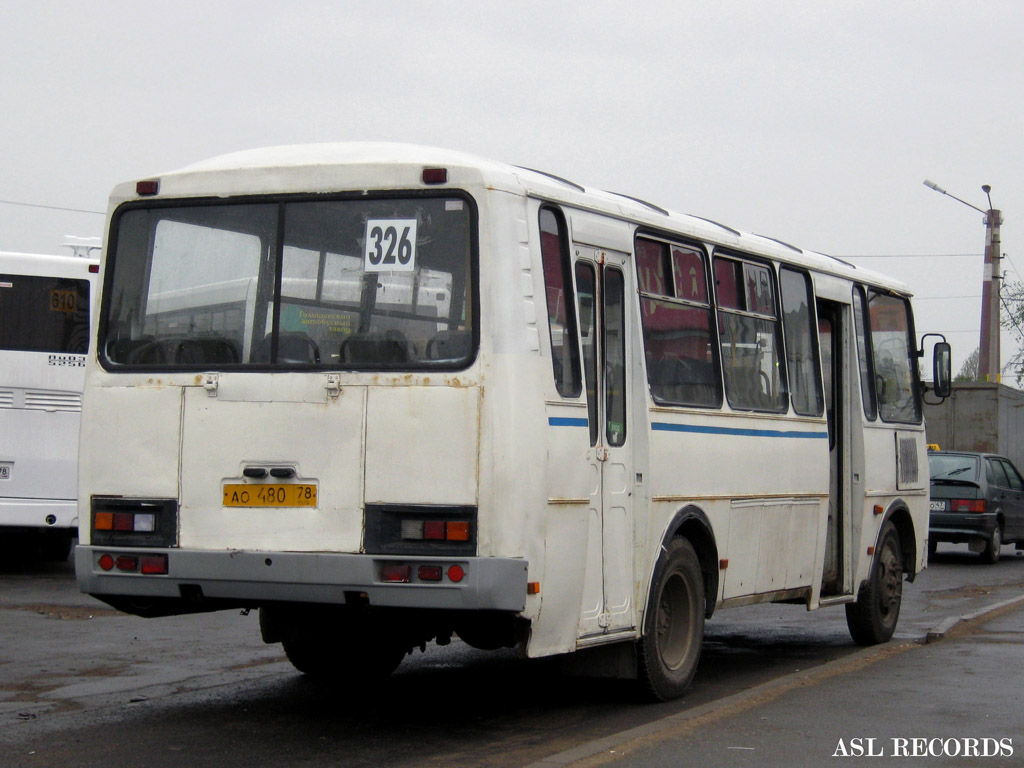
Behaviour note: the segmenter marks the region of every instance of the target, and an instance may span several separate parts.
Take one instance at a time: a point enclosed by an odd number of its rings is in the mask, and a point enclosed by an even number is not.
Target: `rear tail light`
[[[165,554],[154,554],[152,555],[144,555],[140,557],[141,565],[140,569],[143,574],[158,575],[166,575],[168,572],[168,556]]]
[[[411,567],[408,565],[385,564],[382,568],[382,581],[388,583],[409,583],[411,579]]]
[[[418,567],[417,574],[420,581],[441,581],[443,574],[443,567],[439,565],[422,565]]]
[[[109,553],[103,553],[97,560],[97,565],[104,571],[111,571],[115,569],[127,573],[141,573],[147,575],[167,575],[169,571],[168,556],[164,554],[152,554],[130,555],[120,554],[115,556]]]
[[[950,503],[951,512],[964,513],[982,513],[986,512],[986,500],[958,499],[952,499]]]
[[[471,541],[470,521],[448,520],[422,520],[406,519],[401,521],[401,536],[404,541],[450,541],[467,542]]]
[[[94,531],[140,532],[155,532],[156,518],[155,513],[112,512],[104,511],[99,511],[94,513]]]
[[[445,537],[446,521],[426,520],[423,526],[423,537],[427,540],[443,540]]]
[[[457,583],[463,580],[466,574],[465,567],[459,564],[431,563],[414,564],[402,563],[381,563],[380,568],[380,581],[384,583],[397,584],[413,584],[429,582],[444,582],[446,576],[448,581]]]

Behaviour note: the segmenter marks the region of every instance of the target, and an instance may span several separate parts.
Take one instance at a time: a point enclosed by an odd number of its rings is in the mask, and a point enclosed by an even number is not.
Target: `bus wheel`
[[[364,635],[343,639],[333,634],[304,627],[304,631],[289,632],[282,642],[286,656],[295,668],[307,675],[318,678],[335,678],[344,676],[346,680],[358,683],[384,679],[399,666],[405,654],[404,649],[384,642],[375,642],[376,638]]]
[[[883,525],[878,549],[871,567],[871,574],[866,584],[860,591],[857,601],[846,605],[847,624],[853,640],[860,645],[872,645],[886,642],[893,636],[897,623],[901,605],[903,573],[898,532],[891,521],[886,521]]]
[[[699,660],[703,636],[705,612],[705,598],[702,574],[697,556],[690,542],[677,537],[670,543],[659,562],[653,579],[643,636],[637,643],[638,681],[646,695],[657,700],[664,701],[679,697],[691,683]]]

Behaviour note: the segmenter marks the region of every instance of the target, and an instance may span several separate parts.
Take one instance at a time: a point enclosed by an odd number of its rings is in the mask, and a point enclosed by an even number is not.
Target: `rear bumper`
[[[62,530],[73,535],[78,534],[78,500],[18,498],[0,498],[0,526],[24,528]]]
[[[267,603],[287,602],[343,604],[355,596],[373,606],[400,608],[519,611],[524,610],[527,585],[527,562],[521,559],[464,557],[451,558],[325,553],[123,548],[79,545],[75,551],[76,572],[81,591],[105,600],[113,598],[182,600],[182,613],[195,609],[196,597],[216,603],[256,606]],[[153,553],[168,555],[168,575],[145,575],[104,569],[98,564],[102,555],[134,555]],[[380,577],[384,565],[411,565],[411,583],[384,583]],[[445,574],[440,582],[417,581],[419,565],[441,565]],[[451,581],[446,572],[451,565],[459,565],[465,574],[459,582]]]
[[[993,513],[970,513],[964,514],[932,513],[930,517],[929,530],[929,540],[933,542],[964,543],[977,538],[990,539],[997,524],[997,515]]]

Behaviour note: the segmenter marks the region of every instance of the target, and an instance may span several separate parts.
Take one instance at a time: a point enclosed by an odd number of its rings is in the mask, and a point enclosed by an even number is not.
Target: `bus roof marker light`
[[[422,172],[422,180],[424,184],[442,184],[447,183],[447,168],[424,168]]]
[[[148,180],[141,180],[136,183],[136,193],[140,196],[153,196],[158,194],[159,190],[159,180],[155,179]]]

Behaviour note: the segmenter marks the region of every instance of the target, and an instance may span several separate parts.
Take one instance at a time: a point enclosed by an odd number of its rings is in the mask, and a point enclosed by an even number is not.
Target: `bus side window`
[[[821,380],[814,334],[812,333],[813,317],[811,308],[813,299],[810,278],[806,273],[784,268],[780,272],[780,284],[783,308],[784,331],[791,397],[794,410],[797,414],[807,416],[820,416],[822,412]]]
[[[546,206],[540,210],[540,239],[548,317],[549,333],[554,380],[558,392],[562,397],[577,398],[582,392],[576,317],[566,223],[560,212],[553,208]]]
[[[650,393],[657,403],[707,407],[721,406],[722,394],[712,328],[712,311],[708,298],[704,255],[699,249],[638,236],[635,246],[645,357]]]
[[[780,358],[782,345],[780,324],[776,313],[772,273],[768,265],[739,259],[715,257],[714,272],[717,290],[719,334],[727,400],[733,409],[781,412],[788,410],[786,384]]]
[[[862,402],[865,415],[869,421],[875,421],[877,417],[877,408],[873,385],[872,364],[867,344],[867,335],[865,300],[862,287],[855,286],[853,290],[853,304],[861,386]]]

